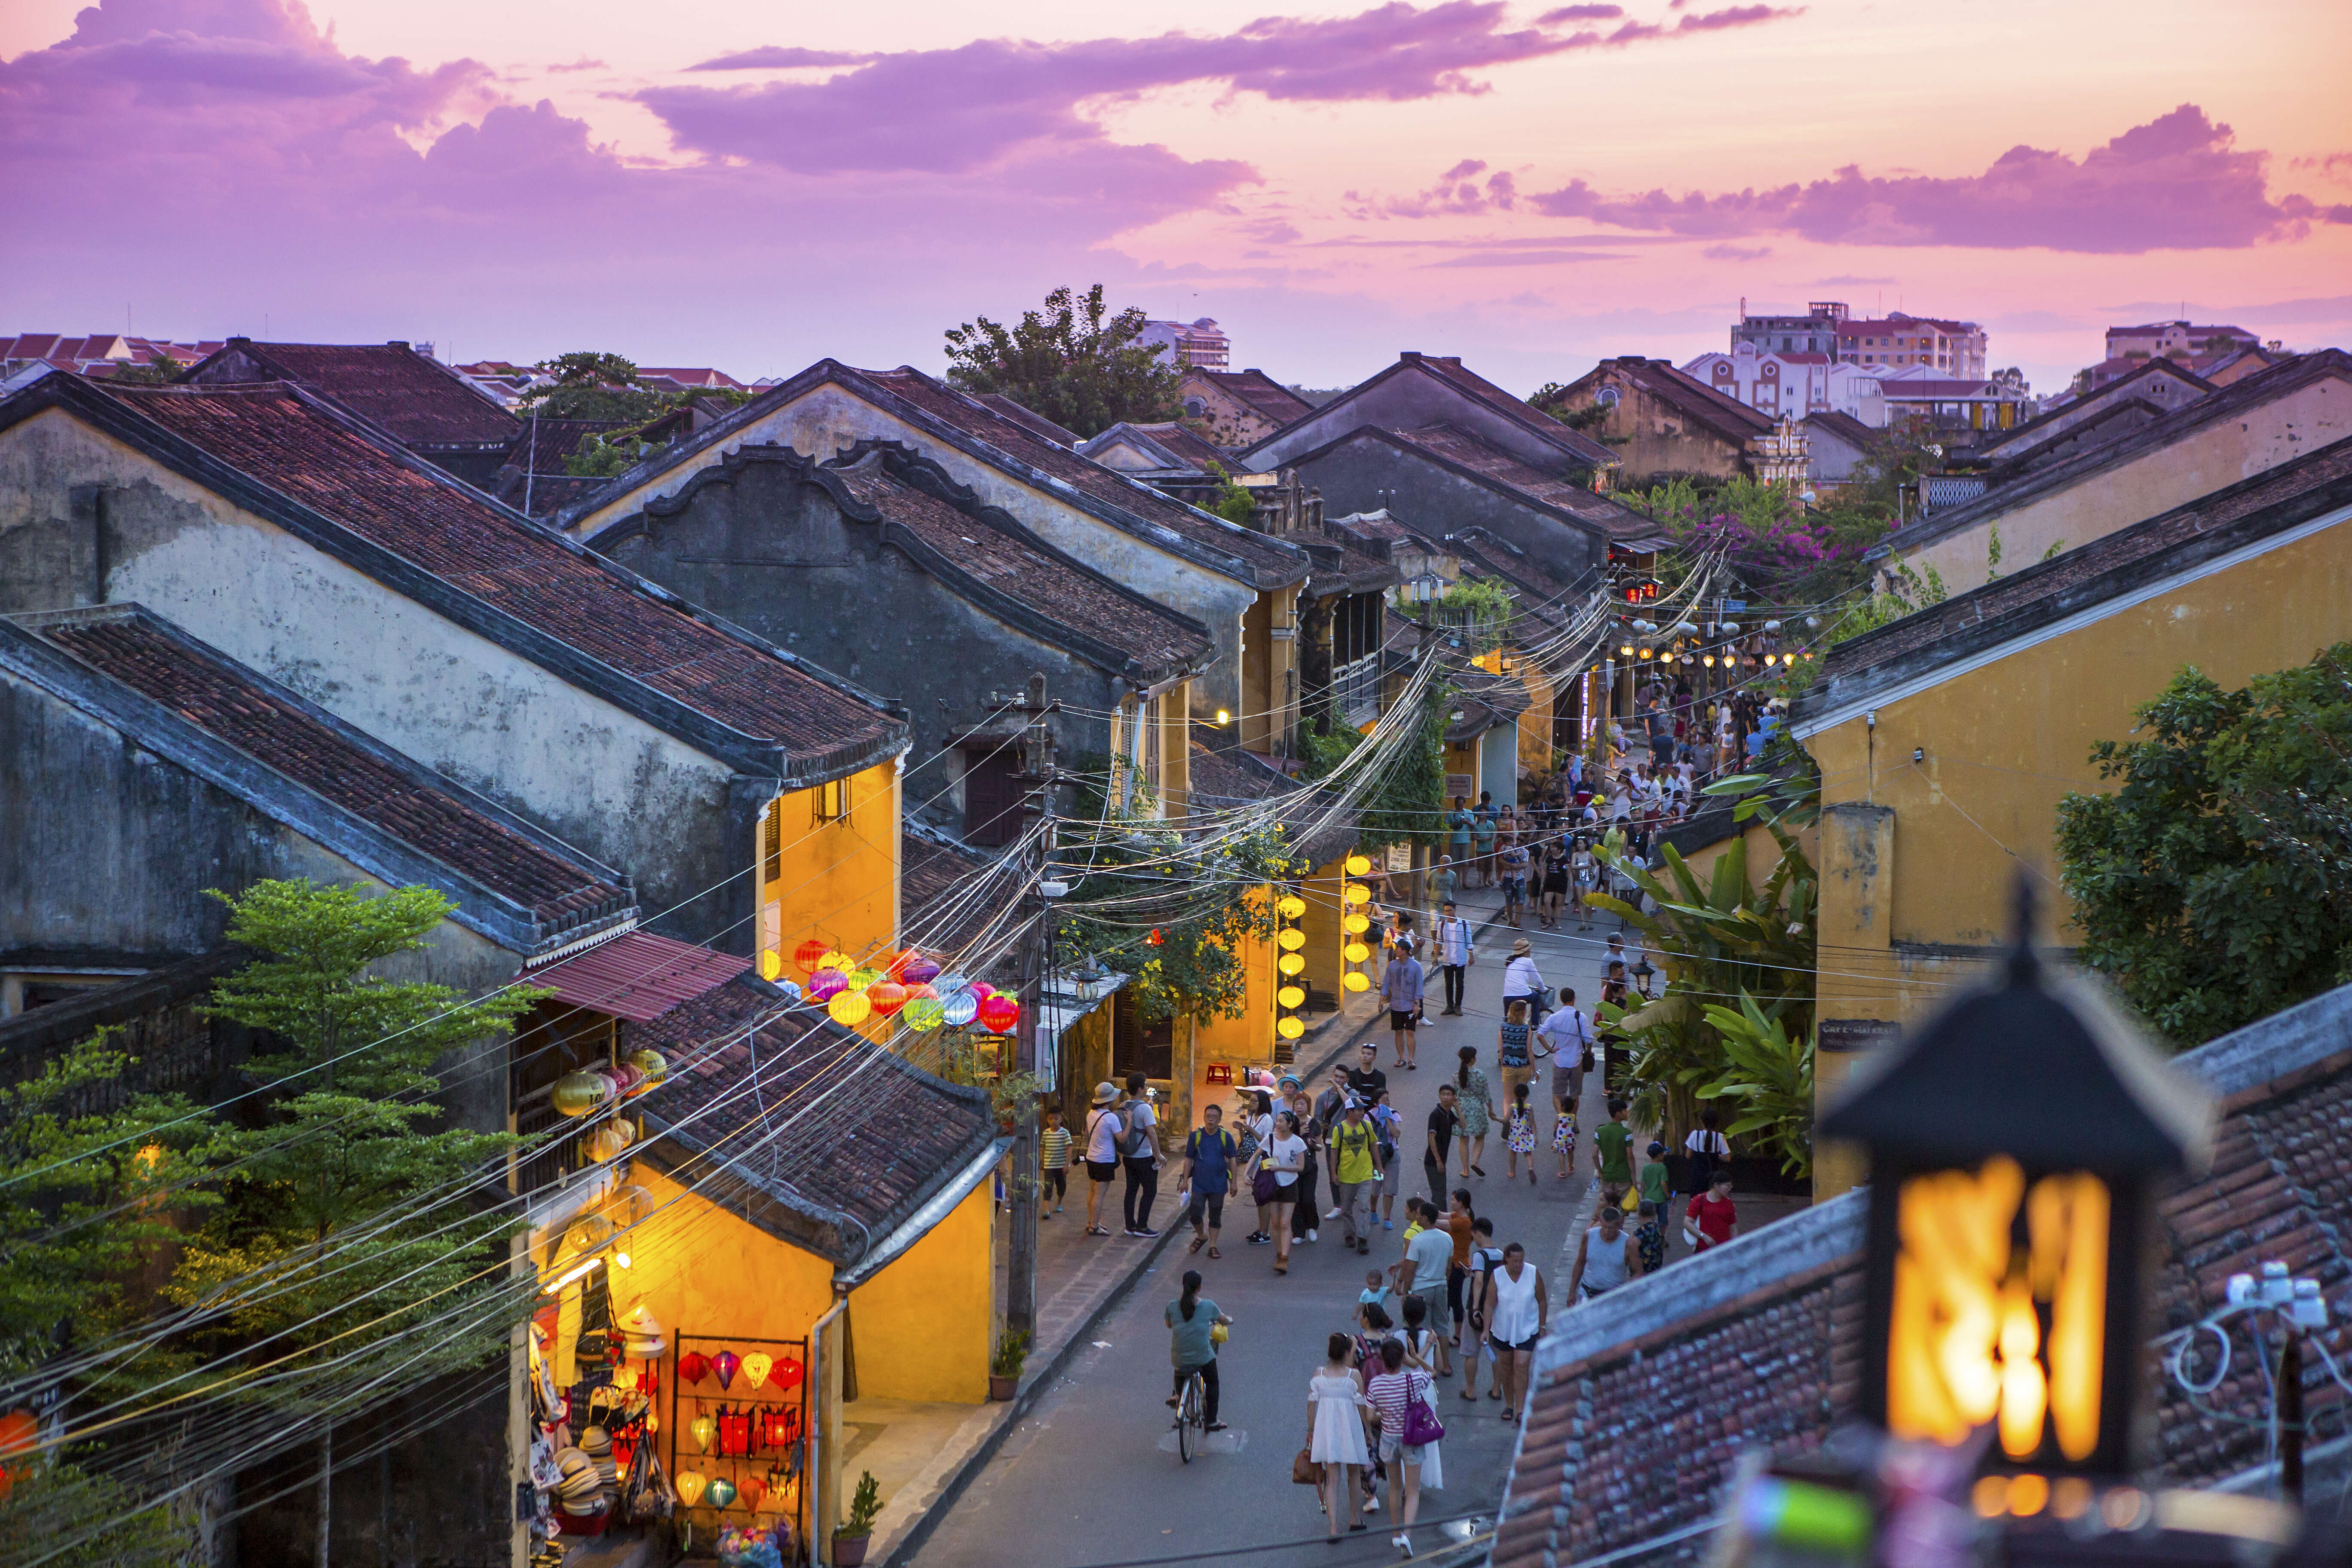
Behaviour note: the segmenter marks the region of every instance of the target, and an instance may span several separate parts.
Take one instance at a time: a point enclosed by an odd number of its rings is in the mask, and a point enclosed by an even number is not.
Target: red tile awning
[[[646,1023],[743,972],[752,962],[748,958],[715,953],[706,949],[642,931],[633,931],[541,972],[523,975],[522,984],[552,988],[562,1002],[637,1023]]]

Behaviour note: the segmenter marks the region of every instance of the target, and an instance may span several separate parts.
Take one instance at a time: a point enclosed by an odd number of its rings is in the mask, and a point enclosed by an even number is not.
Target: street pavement
[[[1274,1248],[1246,1245],[1255,1210],[1229,1202],[1220,1261],[1171,1246],[952,1506],[911,1560],[921,1568],[1071,1568],[1260,1548],[1242,1562],[1276,1568],[1311,1563],[1334,1568],[1396,1560],[1387,1519],[1330,1548],[1313,1489],[1292,1484],[1289,1467],[1307,1430],[1307,1388],[1331,1331],[1348,1329],[1366,1272],[1402,1255],[1402,1197],[1421,1191],[1423,1124],[1463,1044],[1474,1044],[1499,1097],[1495,1051],[1503,969],[1515,931],[1490,924],[1481,934],[1461,1018],[1439,1017],[1443,991],[1433,969],[1415,1070],[1399,1069],[1385,1026],[1370,1033],[1405,1124],[1396,1229],[1379,1232],[1369,1258],[1340,1247],[1338,1221],[1294,1249],[1288,1276],[1273,1274]],[[1448,1182],[1472,1188],[1475,1211],[1495,1220],[1497,1246],[1517,1239],[1543,1269],[1558,1312],[1572,1233],[1591,1212],[1590,1143],[1581,1144],[1571,1180],[1558,1182],[1547,1136],[1535,1158],[1539,1180],[1507,1182],[1498,1125],[1482,1160],[1486,1176]],[[1223,1420],[1232,1426],[1188,1467],[1180,1461],[1163,1400],[1170,1388],[1169,1335],[1162,1318],[1187,1267],[1202,1268],[1205,1294],[1236,1322],[1220,1358]],[[1422,1518],[1474,1517],[1451,1528],[1455,1541],[1483,1529],[1502,1492],[1517,1432],[1485,1391],[1475,1405],[1460,1400],[1459,1360],[1440,1405],[1445,1489],[1423,1494]],[[1548,982],[1574,986],[1585,1009],[1599,991],[1609,917],[1596,916],[1591,933],[1528,931]],[[1414,1532],[1421,1557],[1438,1554],[1447,1538],[1443,1526]],[[1169,1173],[1154,1224],[1172,1224],[1173,1171]],[[1492,914],[1492,893],[1467,895],[1474,921]],[[1149,1245],[1115,1235],[1102,1247]],[[1584,1117],[1588,1140],[1595,1114],[1589,1091]]]

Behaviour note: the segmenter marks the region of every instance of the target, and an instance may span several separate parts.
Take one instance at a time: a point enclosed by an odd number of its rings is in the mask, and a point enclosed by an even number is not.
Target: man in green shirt
[[[1341,1121],[1328,1131],[1325,1140],[1331,1168],[1334,1200],[1343,1222],[1343,1246],[1351,1246],[1360,1254],[1369,1254],[1369,1236],[1359,1231],[1356,1212],[1359,1201],[1373,1191],[1382,1176],[1377,1159],[1377,1133],[1367,1117],[1361,1098],[1349,1097]],[[1365,1231],[1377,1227],[1377,1216],[1367,1213]]]
[[[1624,1189],[1633,1184],[1633,1175],[1631,1166],[1631,1130],[1624,1121],[1628,1103],[1621,1098],[1612,1098],[1606,1103],[1610,1120],[1596,1131],[1594,1158],[1596,1173],[1604,1191],[1604,1202],[1614,1207]]]

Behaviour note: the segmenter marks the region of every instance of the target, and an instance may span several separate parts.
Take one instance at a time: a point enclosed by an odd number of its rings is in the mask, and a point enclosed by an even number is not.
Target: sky
[[[2352,62],[2352,5],[2315,0],[1906,0],[1337,3],[1271,15],[1265,0],[792,3],[492,0],[12,0],[0,10],[0,331],[124,331],[156,337],[434,342],[445,359],[528,362],[580,348],[759,378],[818,360],[941,369],[944,329],[980,315],[1010,321],[1064,282],[1161,317],[1217,319],[1234,338],[1234,363],[1312,387],[1350,384],[1410,350],[1449,354],[1521,394],[1623,353],[1682,361],[1724,345],[1740,310],[1799,310],[1816,299],[1981,322],[1994,367],[2018,364],[2042,393],[2101,356],[2105,327],[2186,315],[2305,348],[2352,343],[2352,123],[2332,87]]]

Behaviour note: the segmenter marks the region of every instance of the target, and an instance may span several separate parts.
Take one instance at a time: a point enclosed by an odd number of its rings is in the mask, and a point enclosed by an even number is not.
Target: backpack
[[[1395,1112],[1385,1105],[1374,1109],[1371,1119],[1378,1142],[1378,1155],[1381,1168],[1385,1170],[1394,1160],[1396,1150],[1394,1138]]]

